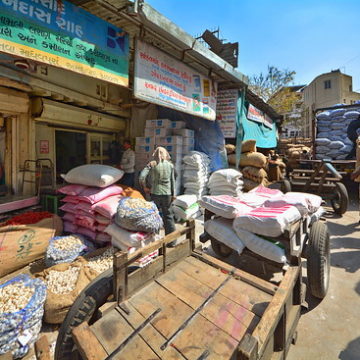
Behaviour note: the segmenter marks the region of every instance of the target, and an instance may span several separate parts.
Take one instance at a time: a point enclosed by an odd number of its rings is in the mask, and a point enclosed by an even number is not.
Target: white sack
[[[235,228],[235,232],[248,249],[249,249],[255,253],[268,259],[280,263],[286,263],[286,258],[284,249],[283,249],[271,242],[261,238],[252,233],[242,229]]]
[[[277,237],[283,234],[285,230],[289,229],[289,226],[295,222],[301,219],[301,215],[299,211],[295,206],[285,205],[285,206],[276,208],[264,207],[256,208],[245,214],[236,217],[234,221],[234,225],[235,230],[240,229],[246,230],[256,234],[273,237]]]
[[[121,244],[124,244],[130,247],[142,247],[146,243],[150,242],[154,238],[154,234],[139,232],[132,232],[124,229],[115,224],[111,224],[105,228],[105,233],[109,234],[112,238],[112,244],[117,247],[121,249]]]
[[[123,171],[113,167],[105,165],[93,164],[89,164],[76,167],[71,170],[66,174],[62,174],[61,177],[67,182],[73,184],[78,184],[97,187],[106,187],[111,185],[115,183],[121,179],[124,173]]]
[[[175,200],[173,201],[173,205],[175,205],[181,207],[185,209],[189,208],[190,206],[197,202],[197,200],[196,196],[192,195],[179,195],[181,196],[177,196]]]
[[[218,241],[222,243],[230,248],[234,250],[240,255],[245,247],[243,243],[237,235],[232,227],[232,220],[221,218],[217,218],[206,221],[204,225],[204,228],[207,233]]]

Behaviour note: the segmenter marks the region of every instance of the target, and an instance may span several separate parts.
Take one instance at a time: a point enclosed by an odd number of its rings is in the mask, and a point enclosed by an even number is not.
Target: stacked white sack
[[[335,159],[340,160],[345,159],[352,148],[352,142],[347,136],[347,129],[351,121],[358,119],[360,115],[360,107],[356,109],[347,110],[343,108],[326,111],[322,112],[317,115],[317,137],[315,141],[316,147],[316,159]]]
[[[208,184],[210,195],[227,195],[237,197],[242,193],[243,184],[242,177],[242,173],[234,169],[222,169],[217,171],[216,171],[210,176]]]
[[[209,157],[205,154],[200,152],[195,151],[191,151],[189,155],[185,156],[183,159],[183,179],[185,191],[183,192],[186,194],[192,194],[197,196],[197,198],[200,198],[207,193],[207,184],[209,176],[210,171],[209,164],[210,166],[210,161]]]
[[[199,205],[197,201],[197,196],[195,195],[181,195],[176,197],[172,204],[172,210],[174,215],[177,220],[183,221],[188,220],[192,218],[196,218],[200,213],[200,209]]]

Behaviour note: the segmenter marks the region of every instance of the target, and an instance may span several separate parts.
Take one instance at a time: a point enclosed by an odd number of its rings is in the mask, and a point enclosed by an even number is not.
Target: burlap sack
[[[225,146],[226,152],[228,155],[231,154],[235,153],[236,147],[235,145],[230,144],[226,144]]]
[[[79,259],[72,263],[62,263],[49,268],[35,275],[43,280],[44,280],[51,270],[60,271],[60,272],[68,270],[71,267],[79,267],[80,269],[78,278],[74,289],[65,294],[57,294],[53,293],[49,290],[47,290],[47,296],[44,307],[44,321],[51,324],[61,324],[64,320],[67,313],[74,302],[82,290],[96,277],[90,269],[84,266],[87,261],[81,258],[77,258]]]
[[[258,184],[262,183],[264,179],[267,179],[267,173],[264,169],[260,168],[253,167],[251,166],[247,166],[242,169],[242,173],[244,178],[251,180],[257,183]]]
[[[11,225],[0,227],[0,277],[1,277],[23,267],[36,260],[44,256],[50,240],[53,236],[59,236],[62,232],[62,219],[55,214],[53,217],[44,219],[35,224],[25,225]]]
[[[236,154],[229,154],[228,157],[228,161],[229,165],[236,166]]]
[[[266,156],[261,153],[257,152],[250,152],[246,153],[242,153],[240,159],[240,166],[242,167],[251,166],[255,167],[262,168],[266,167],[267,161],[267,160]]]
[[[244,153],[251,152],[255,152],[257,151],[256,144],[256,140],[246,140],[242,142],[241,148],[241,152]]]
[[[249,191],[257,187],[258,185],[259,187],[259,184],[249,179],[243,178],[243,190],[245,191]]]

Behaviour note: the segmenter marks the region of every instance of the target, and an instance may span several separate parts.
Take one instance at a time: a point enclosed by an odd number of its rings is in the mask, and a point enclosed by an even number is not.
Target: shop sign
[[[136,98],[177,110],[204,118],[210,120],[215,120],[216,116],[216,100],[217,84],[207,77],[202,75],[186,65],[148,44],[138,40],[136,43],[135,66],[134,95]]]
[[[262,111],[258,109],[254,106],[251,104],[249,104],[249,106],[247,116],[248,119],[262,124],[271,129],[273,128],[273,122],[269,116],[267,115]]]
[[[123,86],[128,86],[129,40],[128,36],[124,31],[76,6],[64,0],[0,0],[0,51],[79,73]]]
[[[236,138],[236,127],[237,111],[238,93],[239,93],[238,89],[229,89],[227,90],[219,90],[217,94],[216,118],[219,122],[222,131],[225,138]]]

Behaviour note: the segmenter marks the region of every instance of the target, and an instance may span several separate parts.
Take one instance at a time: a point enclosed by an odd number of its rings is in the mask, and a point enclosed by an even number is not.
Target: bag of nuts
[[[44,321],[51,324],[59,324],[63,322],[68,311],[80,293],[96,276],[95,274],[83,265],[87,264],[85,259],[79,258],[75,263],[66,263],[58,264],[39,273],[35,276],[41,278],[47,285],[47,297],[45,302]]]

